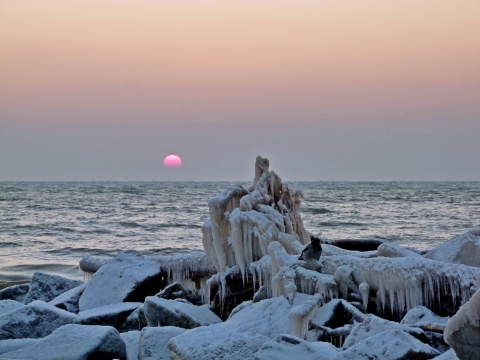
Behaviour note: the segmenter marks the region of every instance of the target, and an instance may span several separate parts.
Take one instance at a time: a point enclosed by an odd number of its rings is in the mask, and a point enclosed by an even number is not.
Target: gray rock
[[[89,325],[99,325],[110,326],[114,327],[118,329],[123,325],[128,316],[142,305],[141,303],[132,303],[127,302],[123,303],[108,305],[84,311],[80,312],[78,315],[82,324]]]
[[[135,331],[130,331],[122,333],[120,333],[120,336],[126,345],[126,356],[127,360],[138,360],[139,350],[140,331],[138,330],[133,330]]]
[[[52,275],[41,272],[35,272],[32,279],[28,292],[24,300],[24,304],[28,304],[36,300],[40,300],[45,302],[49,302],[61,294],[82,284],[82,282],[80,281],[68,279],[57,275]]]
[[[90,310],[97,307],[124,302],[143,302],[146,296],[156,294],[160,290],[161,278],[160,265],[156,261],[144,258],[141,254],[134,252],[121,252],[113,259],[104,265],[93,275],[79,301],[79,307],[80,311]]]
[[[392,360],[424,360],[431,359],[440,354],[439,352],[428,345],[421,342],[412,336],[400,330],[387,330],[363,339],[347,349],[337,354],[332,360],[369,360],[373,359]]]
[[[49,304],[53,305],[61,309],[74,313],[79,313],[79,307],[78,305],[79,299],[86,287],[88,283],[82,283],[82,284],[61,294],[49,302]]]
[[[469,301],[461,307],[455,315],[448,320],[444,334],[444,340],[455,352],[459,359],[464,360],[478,360],[480,356],[480,289],[478,289]]]
[[[30,284],[22,284],[20,285],[16,285],[5,288],[1,290],[0,291],[0,300],[15,300],[23,303],[26,295],[29,289]]]
[[[167,326],[165,327],[146,327],[141,331],[140,338],[139,354],[138,359],[141,360],[170,360],[167,344],[170,339],[187,331],[187,329],[175,327]]]
[[[281,353],[281,358],[290,359],[315,360],[329,360],[338,353],[338,349],[330,343],[324,342],[317,342],[311,343],[291,335],[281,334],[276,337],[272,340],[265,343],[255,354],[254,359],[257,360],[277,360],[280,358],[279,354]]]
[[[20,308],[26,305],[22,303],[14,300],[0,300],[0,317],[3,315]]]
[[[141,323],[140,314],[143,313],[143,304],[142,304],[136,309],[126,318],[124,322],[121,326],[119,330],[120,332],[139,331],[145,326],[147,326],[146,321],[144,326],[141,326]]]
[[[118,331],[111,327],[101,326],[93,326],[73,324],[69,324],[59,328],[44,338],[40,339],[30,346],[1,355],[0,359],[19,359],[42,360],[71,360],[104,359],[126,359],[126,346],[119,334]]]
[[[34,339],[26,338],[24,339],[14,339],[0,340],[0,355],[4,354],[5,353],[24,348],[32,345],[38,341],[38,339]]]
[[[196,306],[189,303],[176,300],[168,300],[155,297],[147,297],[145,301],[143,310],[147,321],[148,326],[172,326],[190,329],[201,326],[214,324],[221,322],[221,319],[216,315],[206,306]]]
[[[16,310],[10,312],[0,317],[0,340],[6,339],[23,338],[40,338],[48,335],[58,328],[66,324],[78,323],[80,318],[76,315],[38,300]]]

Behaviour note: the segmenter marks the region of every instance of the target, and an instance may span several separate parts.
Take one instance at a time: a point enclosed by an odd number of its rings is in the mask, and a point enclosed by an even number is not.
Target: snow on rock
[[[24,300],[24,304],[28,304],[35,300],[39,300],[47,302],[52,300],[59,295],[82,284],[82,282],[80,281],[68,279],[57,275],[53,275],[41,272],[35,272],[33,275],[29,290]]]
[[[125,333],[120,333],[120,336],[124,342],[126,346],[126,359],[129,360],[138,360],[139,356],[139,351],[140,331],[138,330],[131,330],[133,331],[123,332]]]
[[[76,315],[39,300],[36,300],[25,306],[10,312],[0,317],[0,339],[29,338],[38,338],[46,336],[56,329],[66,324],[77,323],[81,319]]]
[[[0,291],[0,300],[15,300],[23,303],[26,295],[29,289],[29,284],[22,284],[20,285],[16,285],[5,288],[1,290]]]
[[[104,265],[92,276],[79,300],[79,310],[83,311],[106,305],[129,301],[133,302],[138,301],[143,301],[146,296],[155,294],[160,290],[161,278],[160,267],[159,263],[153,260],[144,258],[142,255],[136,252],[121,252],[113,259]]]
[[[22,303],[14,300],[0,300],[0,317],[5,314],[25,306],[26,305]]]
[[[170,339],[187,331],[186,329],[172,326],[167,326],[165,327],[146,327],[141,331],[139,343],[139,347],[138,360],[170,360],[167,344]]]
[[[323,266],[322,271],[328,274],[334,274],[335,278],[340,284],[340,290],[344,297],[347,288],[359,294],[359,284],[367,283],[371,291],[376,292],[379,310],[384,312],[387,304],[392,312],[396,311],[403,314],[417,305],[424,305],[431,308],[434,303],[438,304],[440,295],[449,294],[453,304],[461,305],[470,299],[472,286],[475,286],[475,280],[480,274],[480,268],[462,265],[445,263],[416,257],[396,258],[359,258],[355,256],[324,256],[322,262]]]
[[[421,257],[423,256],[418,253],[413,251],[405,248],[394,243],[389,243],[385,242],[380,245],[377,249],[377,256],[390,257]]]
[[[25,338],[23,339],[14,339],[0,340],[0,355],[4,354],[5,353],[24,348],[32,345],[38,341],[38,339]]]
[[[143,311],[143,304],[140,305],[140,306],[128,315],[124,322],[118,330],[121,332],[125,332],[137,330],[141,330],[144,326],[147,326],[146,321],[144,318]]]
[[[174,300],[167,300],[151,296],[146,298],[143,309],[148,326],[174,326],[189,329],[201,326],[215,324],[221,322],[221,319],[216,315],[206,306],[196,306],[184,301]]]
[[[143,303],[127,302],[122,303],[107,305],[84,311],[78,313],[81,323],[87,325],[102,325],[116,327],[114,328],[119,329],[124,323],[129,315],[134,311],[140,307]]]
[[[459,359],[456,355],[453,349],[449,349],[449,350],[438,356],[437,356],[431,360],[459,360]]]
[[[322,244],[322,254],[323,256],[346,255],[354,256],[360,258],[368,258],[377,257],[377,250],[365,251],[360,251],[344,249],[341,248],[330,244]]]
[[[463,234],[456,236],[426,253],[425,256],[427,258],[444,262],[462,264],[472,266],[480,267],[480,228],[475,228]]]
[[[421,360],[432,359],[440,353],[428,345],[423,343],[414,337],[406,333],[399,330],[390,329],[376,334],[366,338],[356,343],[352,346],[334,356],[331,360],[369,360],[373,359],[392,360],[411,360],[409,359]]]
[[[190,290],[186,290],[179,282],[174,282],[166,287],[159,293],[154,296],[169,300],[184,299],[195,305],[202,305],[202,297]]]
[[[409,310],[406,314],[401,321],[401,324],[412,326],[425,328],[430,329],[435,329],[439,331],[443,331],[447,323],[448,319],[447,317],[441,317],[436,315],[429,309],[423,306],[417,306]]]
[[[281,334],[290,334],[292,329],[288,319],[288,315],[292,308],[299,305],[312,298],[312,296],[298,293],[292,305],[285,297],[278,297],[261,301],[256,303],[250,302],[239,311],[235,311],[226,322],[198,328],[188,331],[170,340],[169,347],[171,359],[191,360],[198,359],[206,360],[210,359],[241,360],[252,358],[257,350],[266,342]]]
[[[255,353],[254,360],[287,360],[291,359],[314,360],[329,360],[338,353],[338,349],[329,343],[323,343],[317,342],[315,343],[307,342],[301,339],[291,335],[282,334],[263,344],[261,348]]]
[[[82,283],[82,284],[59,295],[48,303],[50,304],[73,313],[79,313],[79,308],[78,304],[80,297],[85,289],[88,283]]]
[[[467,303],[462,306],[454,316],[450,318],[445,329],[444,336],[445,342],[453,348],[458,357],[463,360],[471,360],[479,358],[480,350],[480,288]]]
[[[361,323],[355,323],[350,333],[345,340],[343,348],[348,348],[367,338],[387,330],[398,330],[409,334],[422,341],[429,342],[424,331],[418,328],[412,327],[383,319],[374,315],[368,314]]]
[[[33,344],[27,347],[6,353],[0,356],[0,359],[20,359],[43,360],[65,360],[110,359],[126,359],[126,346],[116,329],[106,326],[93,326],[73,324],[68,324],[57,329],[49,335],[43,338],[38,340]]]

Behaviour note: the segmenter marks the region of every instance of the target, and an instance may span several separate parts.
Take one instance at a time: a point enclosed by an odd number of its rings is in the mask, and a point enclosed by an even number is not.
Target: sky
[[[476,0],[314,0],[170,0],[81,0],[0,0],[0,180],[252,180],[256,155],[270,158],[270,167],[285,180],[337,180],[356,181],[413,180],[480,180],[480,1]],[[183,160],[181,168],[164,168],[162,159],[169,154],[178,154]]]

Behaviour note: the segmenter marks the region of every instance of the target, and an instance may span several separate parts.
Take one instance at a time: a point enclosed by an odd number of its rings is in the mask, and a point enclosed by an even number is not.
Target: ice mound
[[[480,267],[480,228],[476,228],[457,236],[446,242],[427,252],[425,256],[427,258],[444,262],[462,264],[472,266]]]

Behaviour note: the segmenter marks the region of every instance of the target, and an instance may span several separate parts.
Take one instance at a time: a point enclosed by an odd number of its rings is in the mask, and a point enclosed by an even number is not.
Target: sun
[[[177,168],[181,167],[182,163],[182,160],[180,156],[173,154],[169,155],[167,155],[164,159],[163,163],[165,167],[172,168]]]

